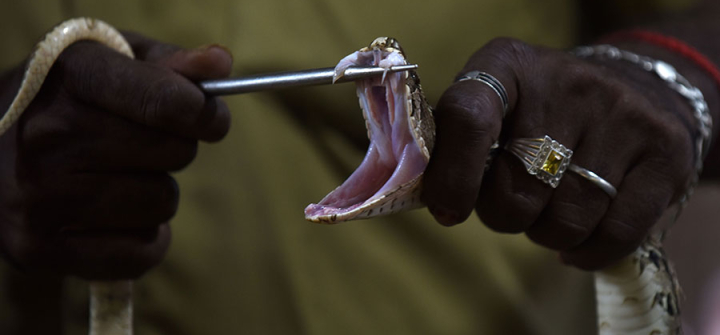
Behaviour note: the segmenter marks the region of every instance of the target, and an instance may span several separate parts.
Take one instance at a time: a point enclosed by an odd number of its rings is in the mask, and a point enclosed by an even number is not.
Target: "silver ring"
[[[541,138],[522,138],[513,140],[506,145],[506,149],[508,150],[523,162],[529,174],[534,175],[539,179],[554,188],[557,187],[566,170],[572,171],[587,179],[609,195],[611,199],[616,197],[617,193],[617,189],[607,181],[593,172],[570,162],[573,151],[547,136]]]
[[[574,164],[569,164],[568,169],[569,170],[574,172],[585,178],[597,186],[609,195],[611,199],[615,198],[617,194],[617,189],[610,183],[593,172],[584,168],[578,166]]]
[[[503,119],[507,113],[508,109],[508,96],[506,90],[500,81],[493,76],[487,73],[479,71],[472,71],[465,74],[459,78],[456,82],[459,82],[467,80],[475,80],[483,83],[489,86],[499,97],[503,105]]]
[[[522,161],[525,166],[528,173],[535,176],[542,181],[554,188],[558,186],[561,179],[569,164],[573,152],[558,142],[552,139],[548,135],[541,138],[521,138],[512,140],[506,145],[506,149],[508,150]]]

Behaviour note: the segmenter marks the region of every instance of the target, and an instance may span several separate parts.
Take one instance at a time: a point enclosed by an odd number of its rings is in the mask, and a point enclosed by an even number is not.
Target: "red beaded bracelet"
[[[600,39],[602,43],[616,42],[622,40],[637,40],[661,47],[674,52],[692,61],[711,76],[720,91],[720,72],[713,62],[700,52],[679,39],[651,31],[637,29],[635,30],[621,31],[609,34]]]

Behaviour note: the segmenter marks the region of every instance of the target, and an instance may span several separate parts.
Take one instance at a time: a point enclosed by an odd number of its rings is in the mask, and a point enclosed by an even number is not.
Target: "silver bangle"
[[[698,131],[700,135],[695,141],[696,154],[695,167],[695,173],[685,194],[680,200],[680,211],[692,194],[703,168],[703,163],[709,151],[713,123],[708,106],[701,91],[695,87],[671,65],[665,62],[623,50],[610,45],[596,45],[594,46],[585,46],[576,48],[573,52],[576,56],[584,58],[593,56],[604,57],[615,60],[624,60],[638,65],[646,71],[654,73],[661,79],[666,82],[669,87],[687,99],[693,109],[693,114],[698,124]]]

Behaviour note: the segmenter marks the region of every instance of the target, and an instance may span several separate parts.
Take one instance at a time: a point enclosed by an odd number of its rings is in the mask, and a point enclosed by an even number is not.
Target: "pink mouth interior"
[[[320,203],[309,205],[305,210],[306,216],[329,216],[348,212],[393,190],[419,176],[424,170],[427,163],[418,146],[411,135],[406,102],[405,73],[388,73],[384,80],[380,78],[373,78],[357,82],[357,90],[370,131],[370,145],[362,163],[344,183],[329,194]],[[395,53],[382,52],[378,50],[358,52],[347,57],[338,64],[336,71],[355,65],[378,65],[386,67],[405,63],[404,59]]]

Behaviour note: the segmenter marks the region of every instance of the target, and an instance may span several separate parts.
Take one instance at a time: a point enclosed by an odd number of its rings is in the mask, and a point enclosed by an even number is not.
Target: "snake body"
[[[418,198],[422,185],[422,175],[433,149],[435,133],[432,109],[425,99],[416,73],[411,70],[409,74],[399,73],[389,80],[369,79],[357,81],[357,90],[371,143],[365,158],[358,169],[347,180],[318,203],[309,205],[305,210],[306,218],[312,222],[333,223],[382,215],[423,207]],[[657,238],[651,236],[632,254],[611,267],[595,273],[598,321],[599,333],[605,335],[617,334],[648,335],[672,335],[681,333],[678,305],[679,285]],[[336,73],[340,73],[350,65],[387,67],[406,63],[404,52],[395,38],[381,37],[374,40],[370,45],[344,58],[336,68]],[[420,157],[404,154],[415,151],[424,153]],[[402,178],[395,178],[410,170],[415,172]],[[394,148],[405,148],[399,156]],[[413,137],[397,135],[409,132]],[[397,125],[403,125],[405,129],[397,129]]]
[[[358,82],[358,93],[368,129],[371,145],[363,164],[346,182],[328,195],[320,203],[308,206],[305,212],[307,219],[318,222],[333,223],[388,214],[423,207],[418,196],[422,186],[422,174],[433,150],[435,130],[431,107],[426,101],[417,74],[412,71],[391,74],[381,79],[369,79]],[[678,308],[678,286],[664,253],[656,239],[648,239],[636,252],[614,266],[596,273],[598,323],[600,334],[627,334],[650,335],[677,334],[681,333]],[[0,121],[0,137],[15,123],[37,94],[52,65],[64,49],[78,40],[94,40],[132,58],[133,54],[129,45],[118,31],[101,21],[87,18],[79,18],[64,22],[48,33],[30,58],[19,91]],[[91,283],[91,335],[132,335],[131,281]],[[377,39],[369,46],[343,59],[336,69],[339,76],[348,65],[377,65],[386,67],[406,63],[404,52],[395,39],[383,37]]]
[[[52,66],[63,51],[72,44],[81,40],[92,40],[103,44],[131,58],[135,58],[130,45],[118,31],[106,23],[92,18],[77,18],[63,22],[48,33],[42,41],[37,44],[35,50],[29,59],[26,68],[19,90],[7,111],[0,120],[0,137],[15,123],[30,104],[39,91]],[[132,282],[128,280],[123,280],[112,282],[90,282],[90,335],[132,335]]]

